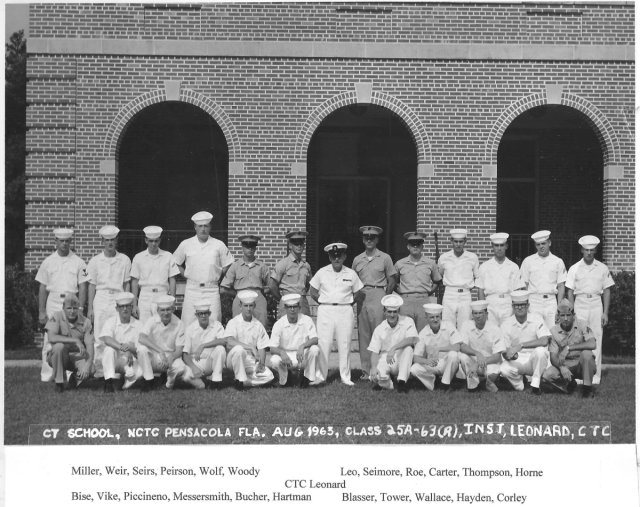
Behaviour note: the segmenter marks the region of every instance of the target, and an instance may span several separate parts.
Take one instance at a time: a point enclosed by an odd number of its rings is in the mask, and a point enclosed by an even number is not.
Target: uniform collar
[[[256,265],[261,265],[262,263],[257,257],[250,263],[245,261],[244,258],[239,259],[241,265],[247,265],[247,266],[251,264]]]
[[[302,257],[301,257],[299,261],[293,253],[289,253],[289,254],[287,257],[292,261],[296,263],[303,263],[304,261]]]

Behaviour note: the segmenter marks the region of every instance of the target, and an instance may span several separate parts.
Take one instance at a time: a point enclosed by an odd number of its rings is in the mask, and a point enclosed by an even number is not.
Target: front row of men
[[[394,376],[398,392],[407,392],[407,382],[412,374],[431,392],[439,378],[443,390],[448,390],[454,377],[465,378],[468,391],[479,391],[482,377],[487,391],[498,392],[497,380],[500,375],[517,391],[524,391],[524,376],[530,377],[531,393],[540,395],[542,379],[553,389],[566,393],[575,390],[577,378],[583,382],[583,397],[593,397],[592,380],[595,373],[595,338],[586,323],[575,318],[572,303],[565,299],[558,306],[558,323],[549,330],[542,318],[529,312],[529,292],[519,290],[511,293],[514,314],[499,327],[488,322],[487,301],[472,302],[472,318],[459,330],[442,319],[443,306],[433,303],[423,304],[427,325],[418,333],[412,318],[398,313],[404,299],[393,293],[382,298],[385,320],[375,328],[368,349],[372,354],[371,378],[374,390],[393,389]],[[328,378],[328,355],[332,340],[319,340],[312,318],[300,313],[300,295],[290,294],[283,297],[286,314],[274,324],[271,338],[254,314],[257,292],[241,291],[238,295],[241,302],[241,313],[229,321],[225,330],[218,320],[211,319],[210,301],[202,300],[194,304],[197,320],[187,327],[174,314],[174,297],[165,294],[156,299],[157,313],[143,324],[132,317],[134,297],[130,292],[116,295],[117,316],[108,320],[95,344],[96,349],[101,347],[105,392],[114,392],[116,378],[124,375],[123,390],[139,382],[142,390],[149,390],[157,373],[166,378],[166,387],[172,389],[178,380],[203,390],[207,379],[212,389],[221,387],[223,366],[233,371],[235,389],[270,384],[275,376],[267,364],[267,349],[270,353],[268,365],[277,371],[280,385],[287,386],[290,368],[299,370],[299,386],[320,385]],[[79,301],[74,294],[64,299],[63,308],[46,325],[52,347],[47,359],[53,370],[57,391],[64,391],[65,371],[72,371],[68,384],[75,387],[94,374],[94,341],[89,322],[79,311]]]

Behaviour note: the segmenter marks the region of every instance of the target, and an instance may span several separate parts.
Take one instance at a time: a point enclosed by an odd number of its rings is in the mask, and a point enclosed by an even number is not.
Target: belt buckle
[[[505,298],[505,295],[503,294],[499,294],[498,297],[501,298]]]
[[[158,289],[152,289],[152,292],[157,293],[158,291]]]
[[[204,283],[199,283],[199,287],[203,288],[203,286],[204,288],[206,284]]]
[[[548,294],[543,294],[542,296],[544,299],[548,299],[549,297],[549,295]]]
[[[457,292],[460,293],[464,292],[464,289],[459,289],[461,288],[457,289]]]
[[[59,295],[61,299],[64,299],[66,296],[66,294],[61,294]]]
[[[586,294],[587,298],[591,298],[594,296],[591,294],[587,294],[587,296]]]

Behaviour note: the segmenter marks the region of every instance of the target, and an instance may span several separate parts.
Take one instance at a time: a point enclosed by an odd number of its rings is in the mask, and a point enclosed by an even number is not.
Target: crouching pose
[[[443,306],[435,303],[422,305],[426,314],[427,324],[419,334],[413,357],[413,363],[410,372],[422,382],[428,390],[434,390],[436,377],[441,375],[441,382],[445,391],[449,390],[451,382],[459,367],[459,350],[462,338],[451,323],[442,321]]]
[[[149,389],[153,383],[154,373],[166,374],[166,389],[173,389],[176,381],[179,377],[185,382],[199,389],[205,388],[201,379],[194,379],[182,358],[184,339],[184,323],[173,314],[175,297],[168,295],[161,295],[154,300],[157,307],[157,314],[148,320],[144,325],[140,335],[137,350],[139,363],[142,369],[145,383],[143,389]]]
[[[95,371],[93,363],[94,357],[94,340],[91,331],[91,322],[80,313],[79,299],[73,294],[67,294],[64,299],[62,311],[55,312],[46,325],[48,340],[52,346],[47,355],[47,362],[52,368],[57,392],[64,392],[65,371],[71,371],[68,381],[69,387],[74,388],[83,381],[91,377]]]
[[[505,360],[501,363],[500,371],[503,377],[507,378],[516,391],[524,390],[523,375],[531,375],[532,394],[541,395],[540,384],[542,375],[547,366],[549,356],[547,347],[551,333],[539,314],[528,313],[529,303],[529,292],[520,290],[511,293],[512,305],[514,314],[505,321],[501,327],[505,340],[506,350],[502,355]]]
[[[220,389],[222,382],[222,373],[226,358],[226,339],[224,339],[224,329],[221,323],[214,319],[210,319],[211,315],[211,301],[205,299],[194,302],[195,313],[197,321],[193,322],[187,327],[182,340],[178,340],[178,345],[183,345],[183,359],[188,369],[187,377],[198,380],[206,377],[212,382],[208,385],[213,389]]]
[[[471,391],[475,391],[479,388],[480,376],[486,376],[485,389],[493,393],[499,391],[495,383],[499,375],[502,356],[506,349],[502,332],[498,326],[488,321],[488,301],[480,300],[471,303],[472,320],[464,323],[460,332],[463,340],[460,347],[460,357],[461,367],[467,378],[467,388]]]
[[[237,295],[241,302],[241,313],[229,321],[224,334],[227,341],[228,354],[227,359],[227,367],[233,370],[235,379],[234,386],[237,390],[243,390],[245,386],[258,386],[268,384],[274,379],[274,375],[265,365],[266,349],[269,345],[269,338],[263,325],[254,317],[253,313],[258,295],[255,291],[246,290],[240,291]]]
[[[107,319],[102,329],[100,338],[105,347],[102,358],[102,364],[104,375],[104,392],[111,393],[115,391],[114,380],[119,378],[122,373],[125,379],[122,389],[129,389],[142,375],[142,370],[138,363],[136,350],[141,329],[140,321],[132,317],[134,295],[129,292],[120,292],[115,297],[115,304],[117,315]]]
[[[300,387],[319,384],[325,380],[320,369],[318,339],[316,329],[312,319],[308,316],[300,313],[301,294],[286,294],[282,299],[286,314],[274,324],[270,342],[270,366],[279,372],[279,383],[282,387],[287,385],[290,368],[298,368],[302,370],[299,380]]]
[[[403,302],[403,298],[394,294],[383,296],[381,303],[384,309],[385,320],[375,328],[371,340],[368,350],[372,352],[372,363],[371,378],[374,383],[373,390],[393,389],[392,375],[397,376],[397,391],[407,393],[407,381],[409,377],[413,356],[413,346],[418,339],[418,334],[412,317],[399,315],[399,309]]]
[[[569,300],[565,299],[559,303],[557,311],[559,324],[551,328],[551,338],[549,349],[551,365],[544,371],[543,378],[559,390],[566,393],[572,392],[576,386],[575,378],[583,379],[582,395],[586,398],[594,397],[593,384],[593,379],[596,373],[596,361],[594,355],[596,347],[596,337],[585,321],[575,318],[573,305]]]

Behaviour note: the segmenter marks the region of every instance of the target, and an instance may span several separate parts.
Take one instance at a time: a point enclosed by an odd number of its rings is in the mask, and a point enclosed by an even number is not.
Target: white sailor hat
[[[359,228],[360,233],[363,235],[380,235],[383,231],[381,227],[375,226],[367,225],[369,226],[363,226]]]
[[[510,294],[512,302],[513,303],[524,303],[528,302],[529,298],[529,291],[525,290],[515,290],[517,291],[512,291]]]
[[[331,243],[327,245],[324,247],[324,251],[330,254],[341,254],[345,252],[347,248],[347,245],[343,243],[339,242],[334,242],[336,243]]]
[[[309,233],[307,231],[301,230],[295,230],[289,232],[285,235],[287,239],[306,239]]]
[[[69,239],[72,237],[74,232],[73,229],[65,228],[57,228],[53,230],[54,237],[61,240]]]
[[[102,238],[109,240],[109,239],[113,239],[118,235],[120,231],[116,226],[110,225],[105,225],[100,229],[99,234]]]
[[[509,237],[509,233],[498,232],[498,233],[491,234],[489,238],[492,244],[501,245],[505,243]]]
[[[536,242],[542,242],[548,240],[551,234],[551,232],[547,230],[541,230],[531,235],[531,239],[535,241]]]
[[[191,217],[191,220],[197,225],[202,225],[209,224],[214,216],[212,214],[206,211],[201,211],[196,213]]]
[[[406,232],[403,236],[407,242],[422,241],[423,243],[427,236],[427,234],[421,232],[414,231],[410,232]]]
[[[441,314],[443,310],[443,306],[439,304],[433,303],[428,303],[423,305],[423,310],[424,308],[425,313],[432,314]]]
[[[154,302],[156,303],[158,308],[167,308],[173,306],[175,299],[173,296],[166,294],[165,295],[161,295],[156,298],[155,298]]]
[[[127,305],[132,303],[134,299],[134,295],[132,293],[128,292],[119,292],[115,297],[115,301],[117,305]]]
[[[199,299],[201,300],[197,300],[194,304],[194,311],[198,312],[209,311],[213,302],[209,299]]]
[[[258,293],[254,291],[250,290],[242,290],[238,292],[237,296],[240,301],[245,304],[247,304],[255,302],[258,297]]]
[[[599,238],[595,236],[591,235],[585,235],[587,236],[582,236],[578,241],[578,242],[583,248],[588,249],[592,249],[596,247],[600,242]]]
[[[456,240],[465,239],[467,236],[467,230],[465,229],[451,229],[449,232],[451,238]]]
[[[257,244],[261,239],[261,237],[257,235],[251,234],[246,234],[241,236],[237,239],[242,243],[253,243]]]
[[[565,311],[573,311],[574,307],[573,303],[572,303],[566,298],[564,298],[557,306],[557,310],[558,312]]]
[[[297,305],[300,301],[302,296],[299,294],[291,293],[293,294],[289,294],[285,295],[281,298],[283,302],[284,306],[293,306]]]
[[[472,311],[479,311],[486,310],[488,307],[488,301],[484,300],[478,300],[470,303],[470,304]]]
[[[157,239],[160,237],[163,231],[164,230],[160,227],[151,225],[153,226],[148,226],[143,229],[143,231],[146,237],[147,238],[152,240]]]
[[[396,310],[403,305],[403,301],[402,297],[396,294],[390,294],[384,296],[381,301],[382,306],[388,309],[392,310]]]

